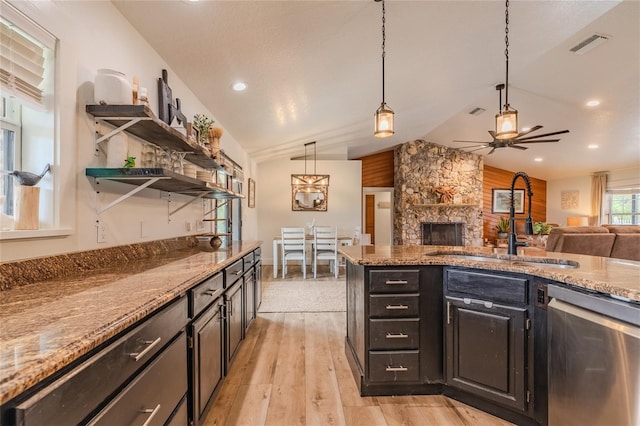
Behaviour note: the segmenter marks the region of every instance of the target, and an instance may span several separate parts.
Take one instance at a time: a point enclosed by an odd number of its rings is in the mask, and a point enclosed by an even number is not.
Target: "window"
[[[54,166],[56,144],[55,137],[54,84],[55,56],[57,40],[48,32],[7,2],[0,0],[0,151],[0,212],[10,216],[14,214],[15,179],[6,173],[16,170],[40,173],[48,163]],[[54,177],[50,174],[38,184],[40,188],[40,207],[39,211],[40,229],[52,229],[57,227],[54,200]],[[1,231],[13,230],[4,226]]]
[[[638,192],[624,193],[608,192],[609,206],[609,224],[632,225],[636,225],[640,224],[640,190],[636,191]]]

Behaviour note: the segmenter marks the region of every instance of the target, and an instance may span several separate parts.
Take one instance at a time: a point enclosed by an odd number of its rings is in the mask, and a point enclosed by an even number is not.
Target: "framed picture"
[[[492,213],[510,213],[511,189],[494,189],[492,191]],[[524,213],[524,205],[525,189],[514,189],[514,201],[515,213]]]
[[[248,182],[248,207],[251,208],[255,208],[255,182],[256,181],[249,177]]]

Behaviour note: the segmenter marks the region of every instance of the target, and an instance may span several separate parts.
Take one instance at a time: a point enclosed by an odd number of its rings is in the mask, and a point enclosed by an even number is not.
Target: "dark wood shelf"
[[[227,170],[216,161],[208,149],[190,141],[181,133],[156,117],[148,106],[144,105],[86,105],[86,112],[99,119],[117,128],[128,124],[134,119],[142,119],[127,127],[123,131],[161,147],[177,151],[190,152],[185,158],[189,162],[208,169]]]
[[[243,194],[239,194],[203,181],[185,176],[162,168],[86,168],[86,175],[95,178],[112,180],[137,186],[141,186],[151,179],[157,178],[158,179],[147,187],[169,192],[211,199],[244,198]]]

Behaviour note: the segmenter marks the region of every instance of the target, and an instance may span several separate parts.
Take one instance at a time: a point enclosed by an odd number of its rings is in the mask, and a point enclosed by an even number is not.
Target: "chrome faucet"
[[[526,246],[527,242],[517,242],[515,230],[515,222],[517,219],[515,215],[514,190],[516,181],[520,177],[524,180],[526,187],[528,199],[528,214],[525,220],[525,235],[533,235],[532,210],[531,198],[533,195],[530,180],[527,174],[523,172],[518,172],[514,174],[511,185],[510,202],[509,230],[508,249],[508,254],[513,255],[517,255],[517,247],[522,246]]]

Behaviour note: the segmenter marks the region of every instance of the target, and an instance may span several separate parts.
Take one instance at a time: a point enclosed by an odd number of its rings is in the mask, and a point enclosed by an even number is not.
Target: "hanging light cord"
[[[382,0],[382,104],[385,105],[385,58],[386,54],[385,49],[386,40],[385,25],[386,20],[385,16],[386,12],[385,7],[385,2],[386,1]]]
[[[508,27],[509,23],[509,0],[506,0],[505,17],[505,57],[506,67],[505,90],[505,104],[504,108],[505,110],[509,107],[508,96],[508,91],[509,83],[508,85],[509,67],[509,53],[508,49],[509,45],[509,37],[508,39],[509,31]]]

